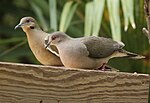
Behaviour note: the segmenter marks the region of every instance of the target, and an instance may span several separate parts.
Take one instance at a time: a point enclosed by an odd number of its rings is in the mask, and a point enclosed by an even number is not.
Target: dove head
[[[20,22],[16,27],[15,25],[15,29],[19,28],[20,27],[24,30],[22,31],[26,31],[25,32],[29,30],[36,29],[40,29],[40,28],[37,23],[35,19],[31,17],[23,17],[20,21]]]
[[[45,48],[46,48],[50,45],[57,45],[67,40],[68,39],[70,39],[70,37],[64,33],[62,32],[55,32],[45,38]]]

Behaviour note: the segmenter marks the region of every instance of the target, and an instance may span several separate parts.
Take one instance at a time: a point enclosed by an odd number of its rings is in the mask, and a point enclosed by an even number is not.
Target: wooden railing
[[[20,64],[14,63],[10,63],[0,62],[0,103],[148,103],[149,85],[150,79],[149,75],[143,74],[126,73],[118,72],[106,72],[94,70],[71,69],[62,67],[45,66],[39,65]]]

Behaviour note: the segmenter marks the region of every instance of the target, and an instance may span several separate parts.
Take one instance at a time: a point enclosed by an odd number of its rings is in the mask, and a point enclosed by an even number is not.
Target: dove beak
[[[51,41],[46,44],[45,42],[45,47],[47,50],[47,47],[51,45]]]
[[[19,24],[16,26],[15,25],[15,29],[19,28],[23,25]]]
[[[52,40],[49,40],[49,36],[48,35],[45,39],[45,41],[44,45],[47,50],[47,47],[51,45]]]
[[[20,24],[16,25],[14,29],[20,28],[24,26],[26,24],[24,23],[18,23]]]

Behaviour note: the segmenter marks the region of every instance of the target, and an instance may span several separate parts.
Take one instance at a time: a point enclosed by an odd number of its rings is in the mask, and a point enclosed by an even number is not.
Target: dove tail
[[[145,56],[140,55],[126,51],[126,50],[121,49],[120,51],[119,49],[119,53],[123,55],[119,57],[125,57],[133,59],[144,59],[145,57]]]

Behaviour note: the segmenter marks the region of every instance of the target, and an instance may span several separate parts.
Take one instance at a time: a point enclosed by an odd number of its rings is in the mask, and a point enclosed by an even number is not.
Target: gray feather
[[[125,46],[117,42],[112,40],[112,39],[101,37],[97,37],[93,36],[91,37],[84,37],[84,39],[82,41],[86,46],[89,53],[89,57],[94,58],[103,58],[107,57],[111,55],[116,51],[122,49],[123,46]]]

